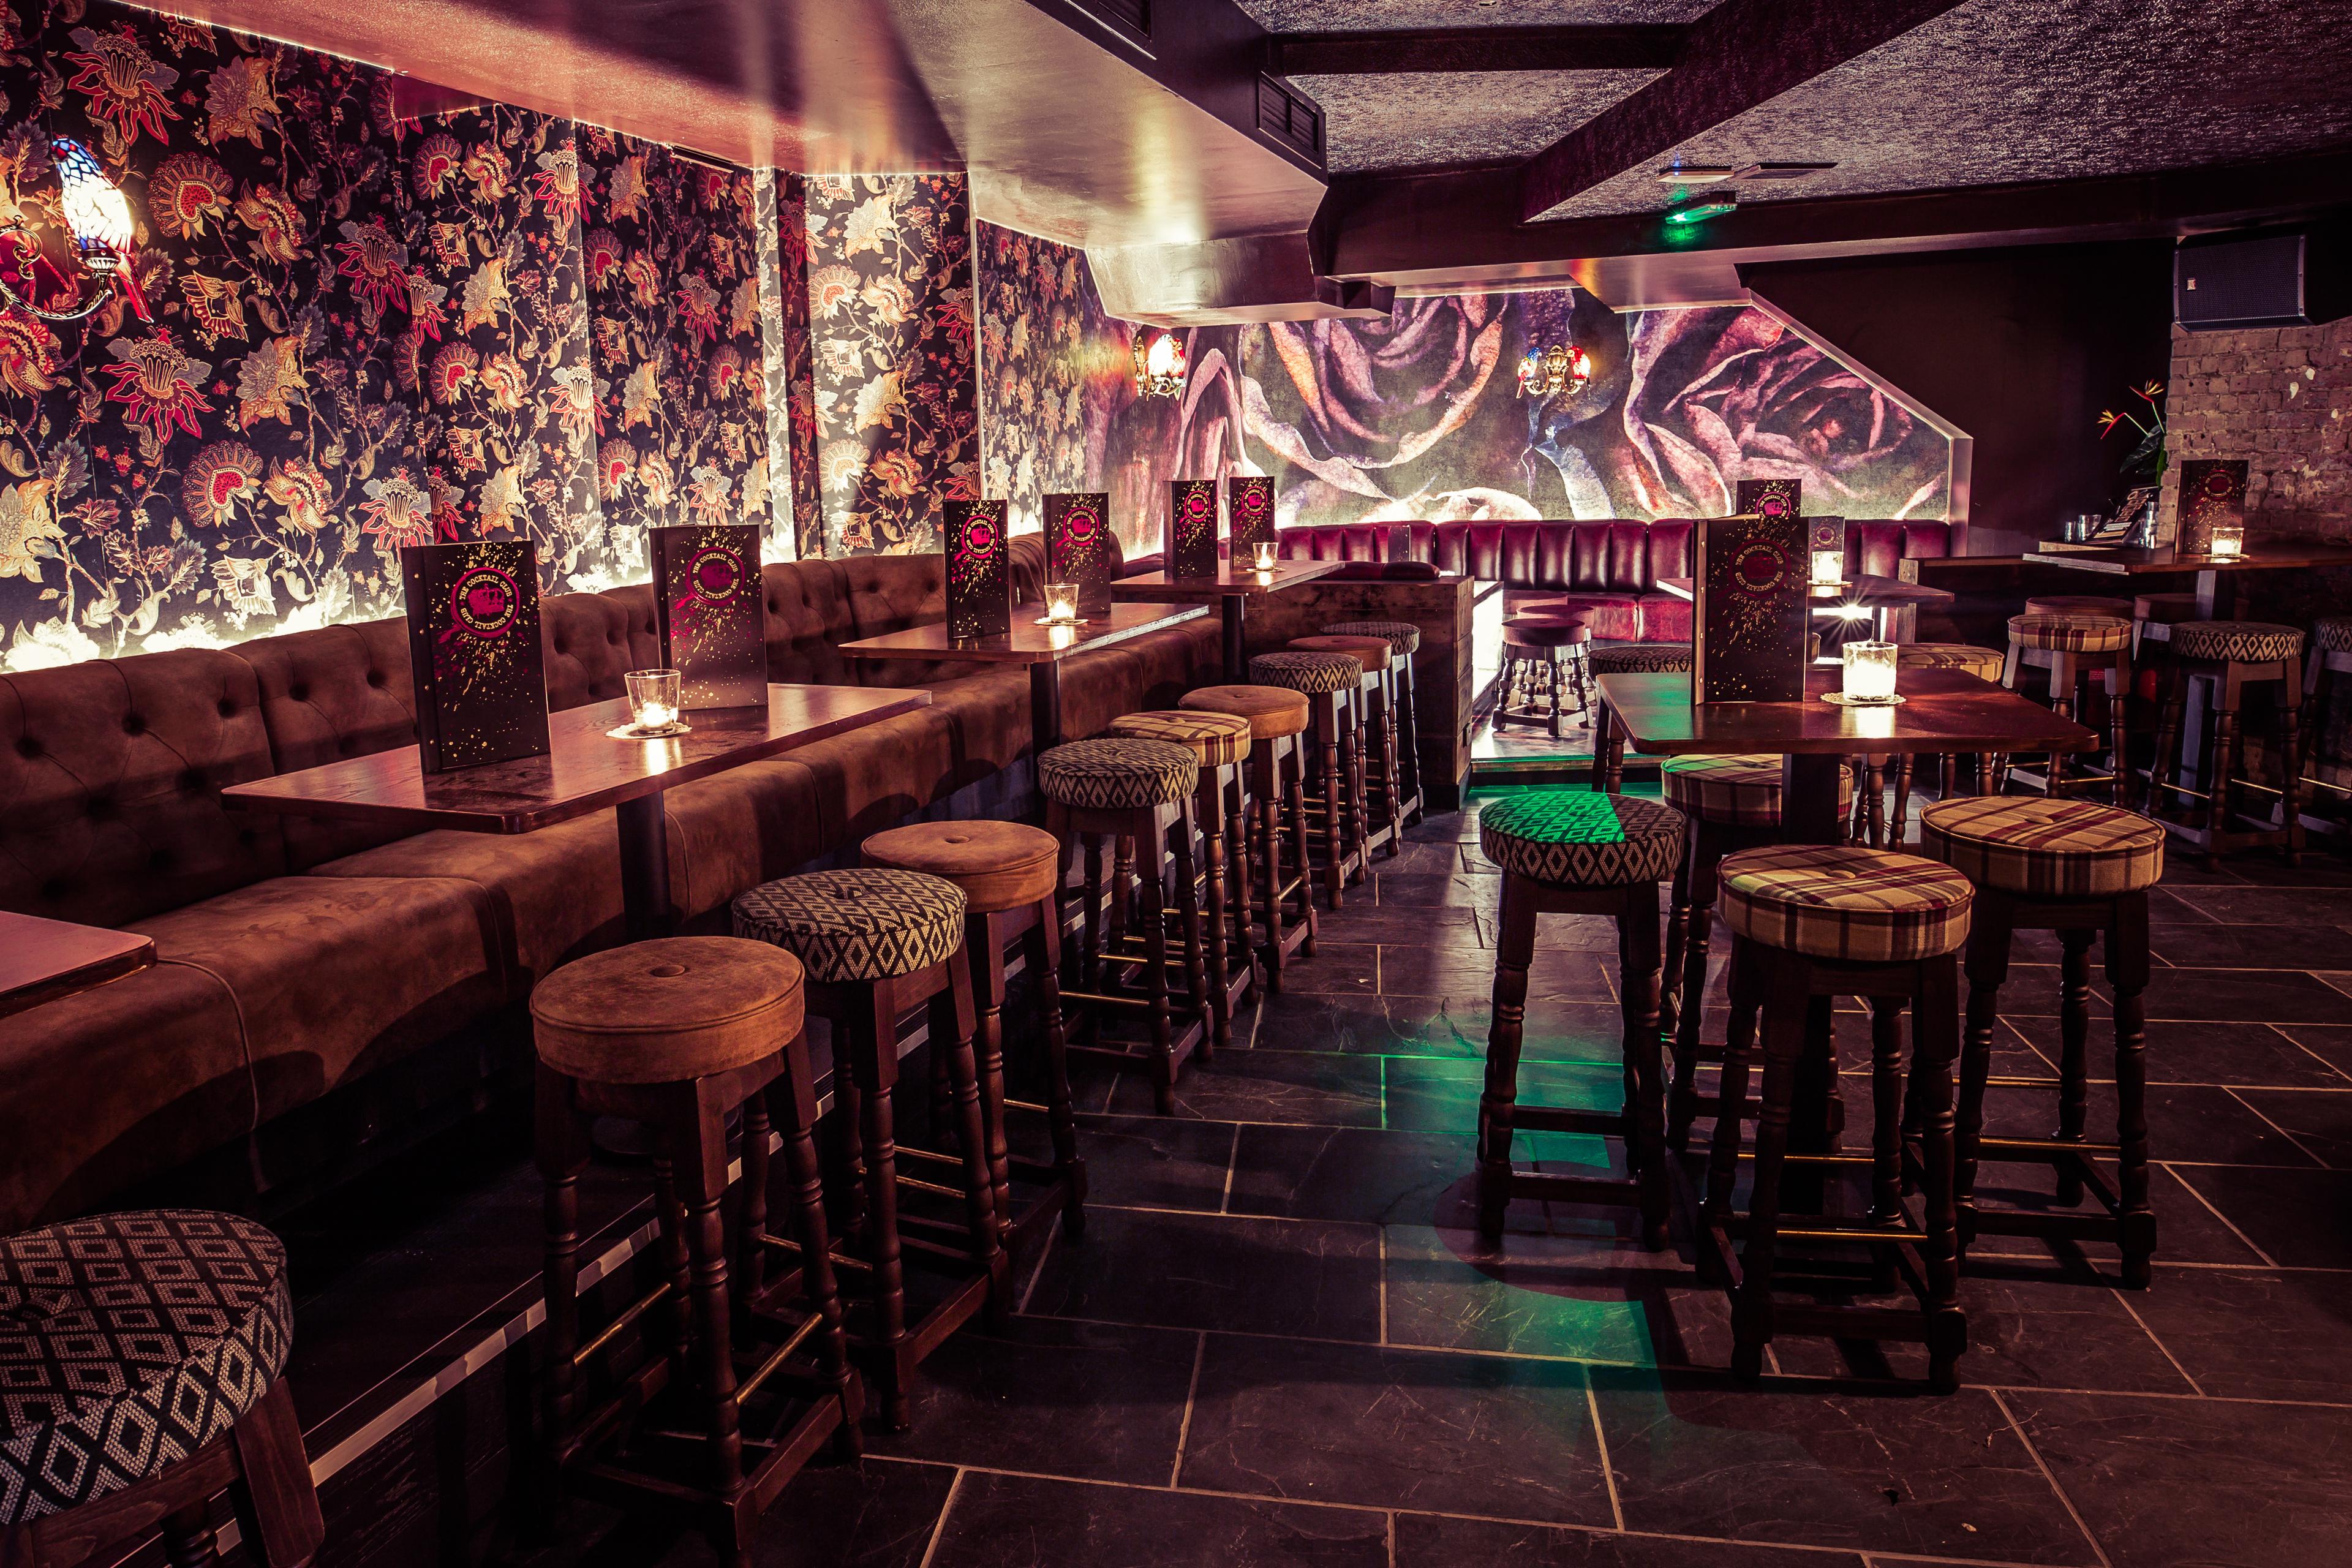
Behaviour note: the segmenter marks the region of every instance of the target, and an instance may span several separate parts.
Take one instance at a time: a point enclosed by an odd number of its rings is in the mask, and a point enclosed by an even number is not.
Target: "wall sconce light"
[[[99,282],[88,298],[68,310],[53,310],[21,294],[0,279],[0,295],[45,321],[62,322],[79,321],[95,312],[106,301],[108,281],[117,281],[141,321],[152,319],[128,262],[135,230],[128,198],[107,176],[87,147],[68,138],[58,137],[51,140],[52,160],[60,185],[61,207],[82,269]],[[0,225],[0,236],[14,240],[18,258],[30,254],[32,266],[49,266],[29,237],[29,226],[20,215]]]
[[[1189,369],[1185,344],[1173,333],[1161,329],[1139,331],[1133,340],[1132,348],[1136,387],[1139,395],[1146,396],[1175,397],[1182,393]]]
[[[1592,368],[1589,354],[1581,349],[1562,343],[1543,347],[1530,347],[1517,369],[1520,396],[1538,398],[1576,395],[1590,382]]]

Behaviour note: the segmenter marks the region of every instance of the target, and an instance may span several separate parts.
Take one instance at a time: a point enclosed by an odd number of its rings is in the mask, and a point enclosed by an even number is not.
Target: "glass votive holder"
[[[2214,559],[2236,559],[2242,556],[2244,546],[2244,526],[2242,521],[2215,521],[2211,526],[2208,552]]]
[[[1841,584],[1843,581],[1843,555],[1842,551],[1823,550],[1811,552],[1811,581],[1815,585],[1832,586]]]
[[[1075,623],[1078,617],[1079,584],[1072,582],[1048,582],[1044,586],[1046,609],[1046,619],[1050,623],[1066,625]]]
[[[1893,702],[1896,698],[1897,645],[1887,641],[1863,640],[1846,642],[1843,647],[1843,696],[1847,703],[1877,704]]]
[[[1253,569],[1261,574],[1271,574],[1276,568],[1276,547],[1273,542],[1261,541],[1254,546]]]
[[[624,678],[633,726],[641,731],[665,731],[678,723],[681,708],[681,673],[676,669],[650,669],[625,673]]]

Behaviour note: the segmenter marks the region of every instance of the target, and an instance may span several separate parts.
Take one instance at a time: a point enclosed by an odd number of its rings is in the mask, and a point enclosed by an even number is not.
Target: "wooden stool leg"
[[[1189,1009],[1203,1025],[1203,1038],[1199,1051],[1204,1060],[1213,1058],[1217,1017],[1223,1006],[1222,990],[1212,991],[1206,960],[1194,844],[1197,827],[1194,798],[1188,796],[1177,804],[1172,833],[1178,933],[1182,949]]]
[[[1867,842],[1871,847],[1884,850],[1888,844],[1885,804],[1887,757],[1874,755],[1866,759],[1864,770],[1864,803]]]
[[[1298,901],[1297,919],[1306,928],[1300,949],[1302,956],[1312,959],[1317,953],[1318,921],[1312,897],[1313,876],[1309,856],[1309,834],[1306,811],[1304,782],[1306,738],[1302,735],[1293,738],[1286,755],[1286,793],[1292,846],[1297,869]]]
[[[682,1211],[682,1235],[690,1259],[693,1384],[704,1411],[709,1487],[721,1497],[732,1494],[742,1482],[742,1452],[734,1368],[728,1259],[720,1209],[729,1182],[723,1111],[700,1099],[698,1084],[688,1082],[665,1092],[674,1103],[665,1129],[665,1146],[674,1151]],[[722,1555],[741,1550],[740,1542],[713,1538]]]
[[[2061,1040],[2059,1121],[2053,1136],[2060,1141],[2079,1143],[2084,1139],[2088,1097],[2087,1059],[2090,990],[2089,950],[2095,934],[2084,929],[2059,932],[2062,952],[2061,977]],[[2056,1198],[2059,1205],[2070,1206],[2081,1204],[2085,1188],[2074,1161],[2059,1164]]]
[[[1893,807],[1886,837],[1888,847],[1900,850],[1907,840],[1908,816],[1916,761],[1916,754],[1906,752],[1897,759],[1895,765]]]
[[[1922,1193],[1926,1237],[1921,1253],[1927,1286],[1923,1305],[1927,1318],[1930,1386],[1939,1394],[1957,1389],[1957,1362],[1966,1347],[1966,1320],[1958,1305],[1955,1201],[1955,1134],[1951,1077],[1958,1005],[1958,973],[1954,955],[1948,954],[1924,962],[1914,1004],[1913,1071],[1920,1080]]]
[[[882,1421],[892,1431],[905,1431],[910,1424],[910,1390],[916,1355],[907,1330],[904,1270],[897,1208],[898,1178],[892,1089],[897,1079],[896,1020],[874,993],[863,1017],[835,1033],[836,1044],[845,1044],[857,1081],[864,1126],[862,1146],[866,1205],[866,1240],[873,1278],[876,1321],[873,1341],[881,1387]]]
[[[1223,820],[1228,846],[1228,873],[1226,879],[1233,926],[1231,936],[1234,961],[1251,967],[1253,989],[1259,983],[1256,971],[1254,904],[1256,886],[1250,835],[1249,808],[1250,759],[1245,756],[1231,768],[1230,779],[1221,783]]]
[[[1775,953],[1771,974],[1768,977],[1763,1018],[1764,1081],[1756,1137],[1753,1186],[1740,1262],[1741,1283],[1733,1303],[1734,1347],[1731,1368],[1737,1375],[1752,1378],[1761,1374],[1764,1351],[1773,1336],[1774,1316],[1771,1292],[1775,1272],[1782,1177],[1801,1064],[1806,1046],[1810,966],[1796,955]]]
[[[737,1224],[737,1252],[732,1279],[739,1301],[746,1301],[760,1289],[765,1272],[765,1247],[759,1238],[768,1228],[771,1121],[765,1089],[753,1091],[742,1106],[741,1140],[742,1193]]]
[[[2239,747],[2238,713],[2241,692],[2236,665],[2221,666],[2213,679],[2215,698],[2206,785],[2208,789],[2206,824],[2209,844],[2218,842],[2219,836],[2227,831],[2230,820],[2229,804]],[[2202,858],[2208,869],[2218,866],[2218,852],[2209,848]]]
[[[659,1143],[650,1163],[660,1229],[656,1247],[657,1264],[671,1288],[663,1308],[669,1332],[668,1352],[684,1375],[692,1327],[691,1268],[687,1233],[687,1216],[679,1198],[675,1169],[676,1152],[671,1147]]]
[[[546,1453],[552,1463],[560,1465],[575,1434],[579,1379],[573,1358],[578,1347],[578,1255],[580,1244],[577,1181],[588,1160],[588,1148],[573,1106],[572,1080],[541,1063],[535,1073],[535,1154],[542,1176],[544,1247],[542,1286],[548,1340],[548,1365],[545,1386]],[[544,1500],[552,1506],[551,1489]]]
[[[1160,1115],[1174,1113],[1175,1063],[1167,959],[1166,920],[1157,918],[1144,922],[1144,981],[1156,1109]],[[1166,835],[1157,828],[1148,835],[1153,886],[1165,886],[1167,861]]]
[[[1000,1211],[973,1044],[976,1024],[969,962],[960,953],[948,960],[948,984],[929,1000],[929,1037],[936,1051],[943,1043],[953,1097],[957,1141],[962,1159],[967,1231],[977,1266],[991,1278],[991,1321],[1000,1327],[1010,1311],[1010,1270],[1000,1242],[1000,1212],[1009,1215],[1009,1179],[1005,1210]]]
[[[1068,1180],[1062,1221],[1065,1234],[1074,1240],[1083,1236],[1085,1226],[1086,1168],[1078,1149],[1073,1104],[1068,1079],[1066,1043],[1058,987],[1055,978],[1059,967],[1060,927],[1049,918],[1052,910],[1041,907],[1038,920],[1024,936],[1029,967],[1040,976],[1038,1004],[1045,1041],[1045,1091],[1049,1130],[1057,1169]]]
[[[2131,805],[2128,721],[2133,672],[2128,655],[2118,652],[2105,672],[2105,688],[2108,703],[2110,766],[2109,804],[2126,810]]]
[[[1326,857],[1326,906],[1335,913],[1343,907],[1347,867],[1342,844],[1344,817],[1349,809],[1341,766],[1341,733],[1345,724],[1337,694],[1315,697],[1314,732],[1322,760],[1323,833]]]
[[[1360,687],[1354,695],[1349,719],[1341,731],[1350,838],[1350,881],[1360,883],[1370,874],[1370,813],[1366,789],[1368,772],[1367,752],[1372,722],[1368,694]]]
[[[1489,1040],[1477,1127],[1479,1229],[1487,1241],[1498,1240],[1503,1233],[1512,1186],[1511,1149],[1519,1057],[1523,1042],[1526,996],[1537,924],[1537,910],[1524,881],[1516,873],[1505,872],[1498,924]]]
[[[2151,766],[2146,808],[2152,815],[2158,815],[2177,804],[2181,763],[2182,731],[2184,727],[2189,679],[2183,661],[2175,657],[2165,661],[2163,697]]]
[[[1001,1237],[1011,1230],[1010,1152],[1006,1135],[1003,1010],[1006,998],[1003,926],[1003,917],[998,913],[967,914],[964,935],[976,1016],[973,1041],[992,1206]],[[1051,976],[1041,976],[1041,985],[1051,986]]]
[[[1206,766],[1201,770],[1196,812],[1203,849],[1206,910],[1196,916],[1187,915],[1188,923],[1205,931],[1206,965],[1205,984],[1211,1020],[1210,1038],[1201,1049],[1203,1060],[1213,1059],[1215,1050],[1230,1047],[1232,1010],[1227,939],[1227,858],[1220,769]],[[1192,881],[1187,874],[1192,858],[1192,834],[1187,830],[1179,871],[1180,890],[1196,905]],[[1188,956],[1202,946],[1196,936],[1188,949]]]
[[[289,1384],[282,1378],[273,1384],[232,1430],[241,1476],[230,1496],[251,1554],[267,1568],[310,1568],[324,1539],[324,1527]]]
[[[1254,792],[1248,804],[1257,813],[1259,838],[1264,849],[1258,868],[1264,878],[1263,895],[1265,940],[1263,951],[1268,993],[1280,994],[1287,960],[1283,904],[1284,870],[1281,765],[1276,744],[1272,740],[1254,741],[1249,763]]]
[[[1138,912],[1139,879],[1136,842],[1132,837],[1123,834],[1115,837],[1109,924],[1106,942],[1106,951],[1121,947],[1134,926]],[[1159,908],[1158,895],[1155,891],[1153,908]]]
[[[162,1531],[168,1563],[174,1568],[214,1568],[218,1562],[216,1535],[209,1522],[209,1500],[198,1500],[166,1516]]]
[[[1672,884],[1664,942],[1659,1027],[1663,1041],[1678,1038],[1682,985],[1689,910],[1689,869],[1691,859],[1686,828],[1685,852],[1678,860]]]
[[[2157,1240],[2156,1220],[2149,1203],[2148,1145],[2146,1112],[2144,991],[2148,978],[2147,896],[2144,890],[2119,897],[2104,944],[2106,973],[2113,994],[2117,1109],[2119,1240],[2124,1284],[2132,1289],[2147,1289],[2150,1283]]]
[[[1613,714],[1605,698],[1596,699],[1596,771],[1599,788],[1605,793],[1620,793],[1622,785],[1623,741],[1617,731]],[[1669,984],[1673,980],[1670,966]]]
[[[841,1425],[835,1439],[837,1452],[844,1458],[855,1458],[862,1447],[858,1426],[863,1412],[863,1391],[851,1368],[845,1319],[832,1257],[824,1184],[814,1138],[820,1107],[804,1048],[788,1052],[786,1070],[769,1091],[786,1111],[782,1141],[782,1165],[791,1192],[791,1210],[808,1310],[820,1321],[818,1358],[835,1389],[841,1410]]]
[[[1977,1237],[1977,1212],[1974,1198],[1983,1131],[1983,1109],[1994,1036],[1999,1026],[1999,998],[2008,973],[2011,938],[2011,919],[2006,900],[1980,897],[1974,910],[1965,961],[1969,985],[1960,1071],[1955,1150],[1956,1247],[1963,1249]],[[1915,1087],[1921,1081],[1915,1068],[1911,1119],[1916,1129],[1924,1131],[1925,1108]]]
[[[1661,976],[1657,884],[1644,883],[1627,888],[1618,921],[1622,1027],[1622,1043],[1633,1080],[1626,1121],[1628,1162],[1638,1181],[1643,1244],[1648,1251],[1662,1251],[1667,1247],[1670,1187],[1664,1150],[1664,1058],[1659,1026]]]
[[[1874,1118],[1871,1219],[1874,1224],[1897,1226],[1903,1222],[1902,1183],[1904,1069],[1903,1054],[1903,1004],[1899,998],[1869,997],[1871,1018]]]
[[[1398,680],[1400,710],[1398,719],[1400,774],[1405,800],[1412,802],[1411,820],[1417,821],[1423,816],[1425,798],[1421,766],[1417,710],[1417,678],[1410,653],[1397,654],[1401,666]]]
[[[1682,979],[1675,1051],[1675,1076],[1669,1106],[1666,1136],[1668,1146],[1679,1150],[1686,1146],[1690,1125],[1697,1111],[1696,1077],[1699,1067],[1714,909],[1717,898],[1717,870],[1724,853],[1722,833],[1710,823],[1694,822],[1690,850],[1685,857],[1688,889]]]
[[[1103,883],[1102,846],[1098,837],[1087,836],[1085,844],[1084,908],[1082,911],[1081,942],[1081,989],[1100,990],[1103,984],[1102,956]]]
[[[1705,1215],[1711,1224],[1727,1224],[1731,1217],[1753,1049],[1731,1050],[1727,1043],[1718,1077],[1716,1123],[1710,1142]],[[1734,935],[1728,975],[1733,1018],[1752,1015],[1760,1003],[1762,977],[1755,948],[1747,939]],[[1711,1249],[1701,1248],[1702,1258]]]
[[[2301,817],[2302,790],[2301,755],[2302,680],[2295,661],[2288,660],[2281,664],[2282,692],[2280,698],[2282,788],[2279,825],[2286,836],[2279,847],[2284,861],[2291,866],[2299,863],[2305,838]],[[2314,728],[2323,727],[2326,721],[2326,710],[2319,708],[2313,716]]]
[[[1393,859],[1401,853],[1404,825],[1399,760],[1397,713],[1395,702],[1385,691],[1381,708],[1381,761],[1387,821],[1390,833],[1388,858]]]

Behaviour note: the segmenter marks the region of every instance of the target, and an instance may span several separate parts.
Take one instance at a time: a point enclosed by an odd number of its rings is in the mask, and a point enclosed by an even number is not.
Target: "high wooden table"
[[[2192,554],[2169,546],[2147,549],[2068,545],[2056,542],[2042,542],[2036,563],[2121,577],[2194,574],[2200,619],[2227,618],[2233,612],[2238,574],[2259,571],[2304,570],[2352,564],[2352,546],[2288,540],[2249,543],[2242,554],[2231,557]]]
[[[1832,616],[1849,608],[1875,611],[1879,636],[1885,639],[1890,629],[1890,612],[1951,604],[1957,597],[1951,591],[1885,576],[1860,574],[1843,584],[1822,586],[1808,585],[1808,595],[1816,616]],[[1696,600],[1691,578],[1658,579],[1660,590],[1688,602]]]
[[[1227,559],[1213,576],[1175,577],[1163,571],[1139,574],[1113,582],[1110,595],[1117,601],[1217,601],[1222,604],[1224,679],[1229,682],[1246,682],[1247,669],[1244,647],[1244,606],[1251,596],[1285,592],[1338,572],[1346,563],[1335,561],[1279,560],[1268,573],[1236,565]]]
[[[1038,752],[1063,742],[1059,669],[1062,661],[1078,653],[1114,645],[1160,628],[1206,617],[1206,604],[1116,603],[1108,613],[1090,614],[1076,626],[1050,626],[1035,624],[1045,609],[1041,604],[1014,605],[1010,633],[969,640],[950,638],[944,621],[841,645],[841,653],[872,658],[908,658],[1027,667],[1030,672],[1033,743]]]
[[[413,745],[226,787],[222,796],[230,806],[287,815],[342,819],[419,831],[436,827],[494,834],[523,834],[612,806],[615,811],[627,933],[632,941],[667,935],[672,926],[663,791],[929,705],[929,690],[771,684],[767,706],[688,711],[689,734],[658,741],[618,741],[606,733],[630,720],[625,701],[613,699],[550,714],[550,753],[426,776]]]
[[[152,965],[155,962],[154,942],[146,936],[0,910],[0,1018],[92,988]]]

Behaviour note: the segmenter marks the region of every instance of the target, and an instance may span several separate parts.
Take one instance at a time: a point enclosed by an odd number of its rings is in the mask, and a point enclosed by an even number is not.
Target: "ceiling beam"
[[[1675,64],[1686,28],[1680,26],[1538,26],[1444,28],[1276,35],[1267,39],[1267,71],[1276,75],[1339,75],[1668,68]]]
[[[1521,175],[1517,211],[1522,221],[1534,221],[1582,193],[1952,9],[1961,0],[1725,0],[1689,26],[1677,62],[1670,71],[1575,129],[1527,161]]]

